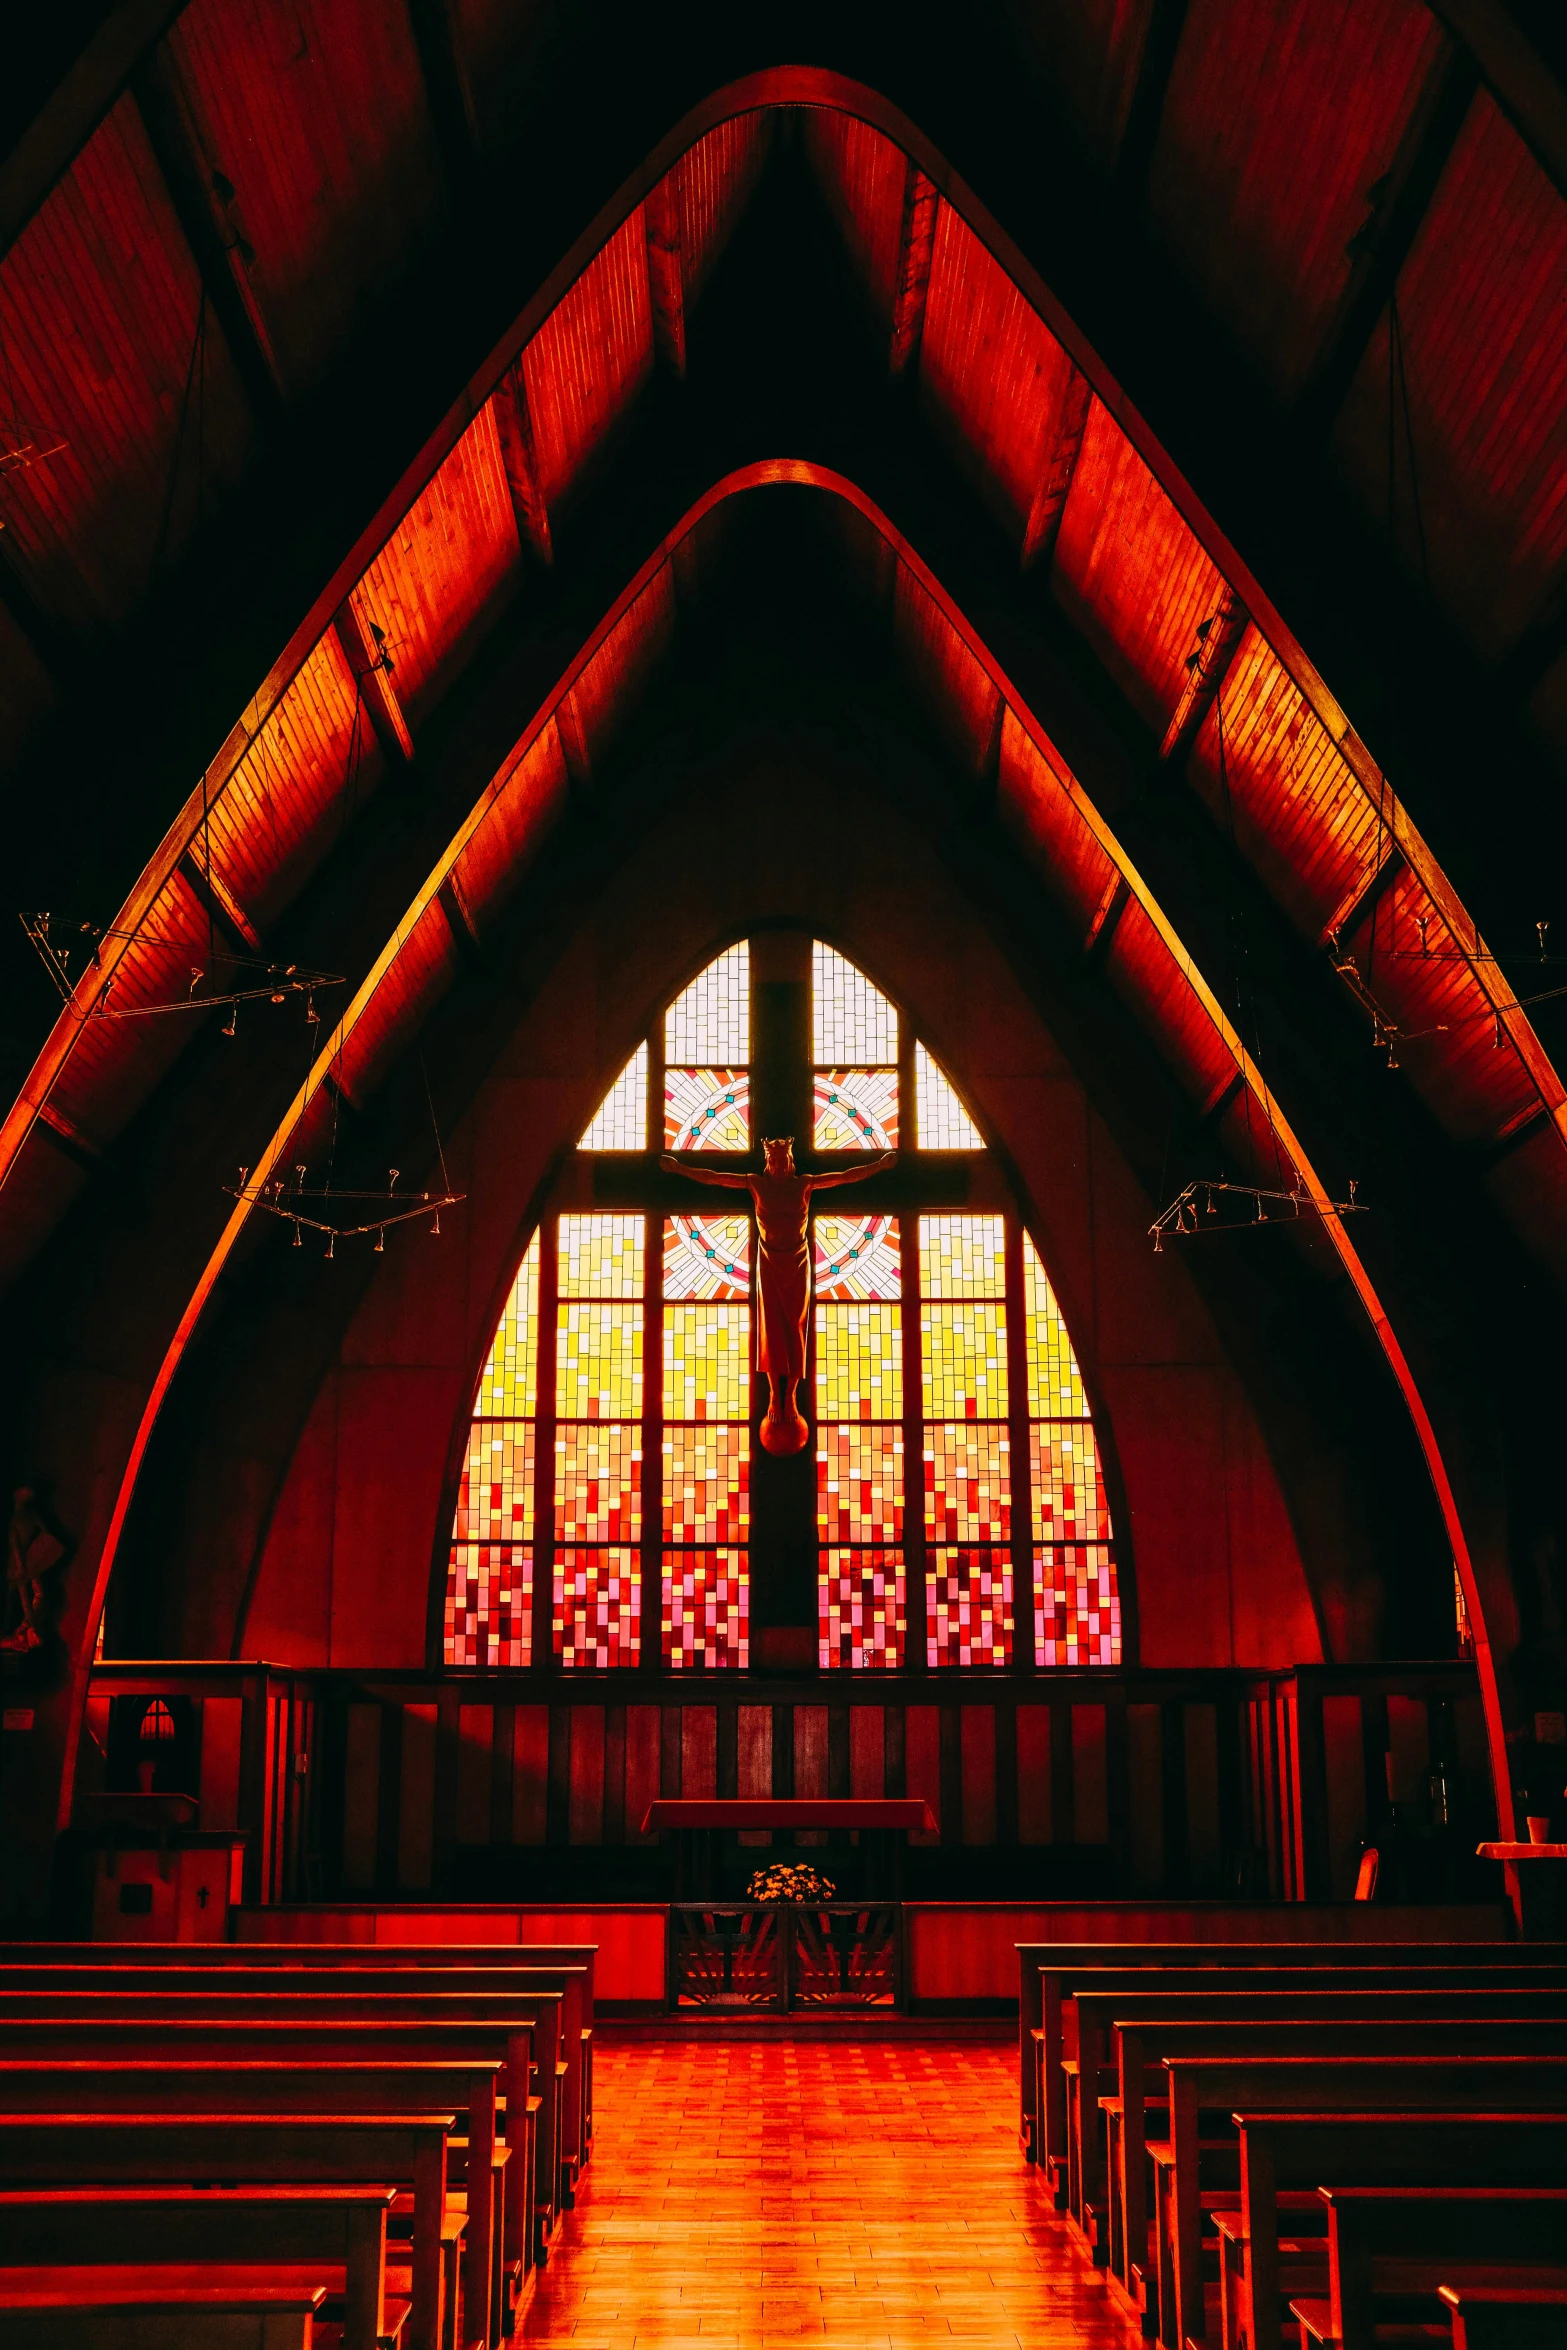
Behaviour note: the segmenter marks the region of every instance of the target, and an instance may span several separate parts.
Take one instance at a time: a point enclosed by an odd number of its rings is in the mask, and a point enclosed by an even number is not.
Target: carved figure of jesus
[[[809,1210],[814,1192],[861,1181],[894,1162],[896,1152],[885,1152],[860,1164],[812,1176],[795,1170],[792,1138],[763,1140],[764,1168],[759,1172],[722,1172],[663,1155],[660,1165],[711,1187],[749,1191],[756,1213],[758,1236],[758,1315],[756,1366],[769,1380],[769,1403],[759,1431],[763,1448],[776,1455],[796,1454],[808,1444],[809,1430],[796,1400],[796,1387],[805,1375],[807,1327],[810,1303]]]

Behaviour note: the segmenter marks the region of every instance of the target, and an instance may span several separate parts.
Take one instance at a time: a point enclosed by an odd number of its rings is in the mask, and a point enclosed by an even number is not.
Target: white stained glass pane
[[[750,987],[748,942],[742,941],[711,962],[669,1007],[665,1023],[665,1062],[725,1067],[743,1066],[750,1060]]]
[[[643,1258],[645,1219],[641,1214],[564,1214],[559,1218],[558,1293],[562,1299],[639,1298],[643,1295]]]
[[[586,1150],[642,1151],[647,1145],[648,1072],[648,1049],[645,1041],[630,1059],[601,1104],[578,1147]]]
[[[945,1075],[922,1043],[915,1046],[915,1081],[917,1116],[917,1142],[922,1149],[941,1150],[983,1149],[984,1141]]]
[[[1005,1220],[999,1215],[937,1214],[919,1218],[919,1240],[922,1290],[927,1299],[1002,1298],[1005,1293]]]
[[[820,1065],[895,1063],[898,1056],[897,1011],[855,966],[822,941],[813,945],[813,1061]]]

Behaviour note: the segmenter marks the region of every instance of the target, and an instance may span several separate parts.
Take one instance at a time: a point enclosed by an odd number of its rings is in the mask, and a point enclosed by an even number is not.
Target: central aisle
[[[1010,2350],[1128,2350],[1134,2338],[1022,2159],[1016,2142],[1016,2043],[645,2042],[616,2046],[612,2038],[595,2053],[596,2137],[591,2167],[515,2339],[590,2350],[690,2343],[717,2350],[811,2337],[887,2350],[950,2336]]]

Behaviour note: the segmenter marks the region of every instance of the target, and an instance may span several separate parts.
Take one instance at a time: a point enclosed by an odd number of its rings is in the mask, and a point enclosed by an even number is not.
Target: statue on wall
[[[809,1244],[809,1207],[814,1192],[858,1182],[894,1163],[896,1152],[882,1153],[860,1164],[814,1175],[800,1174],[794,1164],[793,1137],[763,1140],[764,1168],[759,1172],[729,1172],[696,1166],[666,1154],[659,1163],[667,1170],[720,1189],[749,1191],[757,1216],[758,1254],[756,1367],[769,1381],[769,1403],[759,1431],[763,1448],[774,1455],[798,1454],[809,1442],[809,1429],[796,1400],[796,1386],[804,1378],[811,1288]]]
[[[7,1536],[4,1637],[0,1637],[0,1653],[23,1654],[39,1649],[50,1629],[45,1602],[44,1578],[64,1555],[64,1547],[43,1517],[34,1488],[23,1486],[15,1490]]]

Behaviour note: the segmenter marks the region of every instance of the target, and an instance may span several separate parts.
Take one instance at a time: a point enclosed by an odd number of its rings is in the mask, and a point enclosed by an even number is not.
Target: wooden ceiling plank
[[[686,373],[686,345],[683,250],[679,207],[672,171],[649,190],[643,206],[655,341],[660,357],[682,381]]]
[[[247,398],[259,419],[270,423],[280,415],[283,403],[282,377],[268,330],[249,286],[239,236],[223,212],[211,169],[201,151],[167,53],[155,52],[145,59],[132,80],[132,95],[175,216],[210,305],[223,333]]]
[[[907,165],[896,274],[890,345],[890,368],[894,377],[902,377],[916,360],[922,338],[940,199],[934,186],[911,157]]]
[[[1426,5],[1448,32],[1468,49],[1494,98],[1558,189],[1567,196],[1567,97],[1560,80],[1546,65],[1509,9],[1496,0],[1426,0]]]
[[[553,545],[547,502],[542,488],[523,367],[520,360],[510,368],[494,392],[493,404],[502,457],[520,541],[546,568],[553,566]]]
[[[401,765],[411,764],[415,749],[407,721],[391,681],[389,656],[370,636],[350,598],[339,607],[332,625],[351,667],[373,729],[388,760]]]
[[[1027,517],[1020,555],[1020,566],[1026,571],[1042,563],[1049,567],[1081,452],[1093,396],[1086,378],[1074,367],[1071,371],[1057,427]]]
[[[137,68],[181,12],[187,0],[120,0],[8,156],[0,161],[0,253],[10,248],[114,107]]]
[[[1413,114],[1400,149],[1367,222],[1349,249],[1355,263],[1333,324],[1303,385],[1296,412],[1307,443],[1323,447],[1415,243],[1481,82],[1472,53],[1457,47],[1432,77],[1423,101]]]
[[[1159,754],[1161,761],[1175,765],[1186,755],[1223,685],[1251,617],[1227,582],[1194,652],[1188,659],[1187,680],[1171,717]]]

